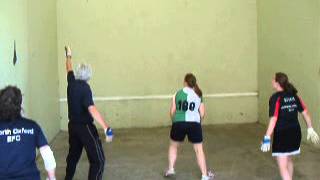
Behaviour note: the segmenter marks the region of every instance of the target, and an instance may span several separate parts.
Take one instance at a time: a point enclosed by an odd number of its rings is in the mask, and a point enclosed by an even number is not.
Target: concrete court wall
[[[36,120],[40,124],[50,141],[59,132],[60,128],[59,96],[58,87],[57,48],[56,7],[56,0],[50,0],[43,1],[39,0],[2,0],[0,4],[0,74],[1,72],[0,88],[10,85],[15,85],[22,89],[24,96],[24,106],[26,117]],[[13,48],[14,40],[16,41],[18,60],[16,66],[13,66],[12,57],[13,59]]]
[[[320,32],[319,20],[320,16],[319,5],[320,1],[316,0],[303,1],[295,0],[258,0],[258,56],[259,59],[258,64],[259,110],[259,122],[266,124],[268,121],[268,104],[269,98],[272,93],[271,84],[271,80],[275,72],[281,71],[287,73],[290,79],[299,91],[299,95],[303,98],[307,105],[312,116],[316,130],[320,132],[319,111],[319,79],[320,56],[319,52]],[[306,126],[302,125],[304,132]]]
[[[209,0],[199,1],[179,0],[175,1],[169,0],[141,0],[137,1],[125,0],[98,1],[58,0],[57,8],[58,30],[58,50],[60,89],[60,98],[66,98],[66,79],[63,48],[64,44],[71,44],[74,51],[74,63],[85,62],[91,64],[94,70],[94,75],[90,83],[96,97],[135,96],[162,95],[174,94],[176,90],[182,87],[183,76],[188,72],[193,72],[198,77],[199,83],[205,94],[255,92],[257,91],[257,12],[255,0]],[[97,102],[98,107],[113,127],[149,127],[170,125],[169,113],[170,99],[159,100],[155,99],[148,100],[101,101]],[[257,96],[243,97],[205,98],[208,113],[205,124],[257,122]],[[62,118],[61,123],[61,129],[67,129],[67,109],[66,102],[62,100],[60,108]]]

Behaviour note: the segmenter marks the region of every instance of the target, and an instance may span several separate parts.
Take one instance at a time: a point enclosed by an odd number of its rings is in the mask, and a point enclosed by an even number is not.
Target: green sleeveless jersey
[[[176,110],[175,116],[174,117],[173,122],[196,122],[200,123],[201,120],[199,111],[200,105],[202,102],[202,98],[199,97],[192,88],[186,87],[177,92],[175,96]]]

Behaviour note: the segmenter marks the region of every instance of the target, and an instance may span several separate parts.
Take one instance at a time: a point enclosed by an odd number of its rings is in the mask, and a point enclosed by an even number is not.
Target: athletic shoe
[[[215,176],[216,175],[212,172],[214,171],[208,171],[207,174],[207,176],[202,176],[201,180],[213,180]]]
[[[173,169],[171,170],[167,170],[164,175],[164,177],[168,177],[167,178],[175,176],[175,170]]]

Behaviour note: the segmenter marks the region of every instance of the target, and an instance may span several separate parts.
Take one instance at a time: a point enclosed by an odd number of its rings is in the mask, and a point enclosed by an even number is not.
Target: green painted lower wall
[[[314,0],[305,1],[295,0],[258,0],[258,57],[259,61],[258,66],[259,94],[259,121],[262,123],[268,123],[268,103],[269,97],[272,93],[271,84],[271,80],[275,72],[281,71],[287,73],[292,82],[299,90],[299,94],[305,101],[309,108],[310,113],[313,117],[314,125],[318,132],[320,131],[319,114],[319,105],[320,100],[319,91],[319,77],[320,57],[319,50],[320,46],[319,19],[320,15],[319,6],[320,1]]]
[[[57,57],[57,44],[56,21],[56,0],[45,1],[37,0],[3,0],[0,4],[0,67],[1,76],[0,89],[7,85],[15,85],[22,89],[24,96],[24,105],[26,116],[35,120],[40,124],[49,140],[53,139],[60,129],[58,82]],[[18,63],[14,67],[12,62],[13,54],[13,44],[14,40],[16,41],[18,58]]]
[[[201,1],[179,0],[141,0],[137,1],[125,0],[96,1],[58,0],[58,56],[59,62],[60,98],[66,98],[66,79],[63,48],[65,44],[70,44],[73,49],[73,56],[75,64],[81,62],[91,63],[94,71],[93,78],[90,82],[95,96],[109,97],[118,96],[137,96],[167,94],[172,94],[181,87],[184,75],[188,72],[194,72],[199,79],[199,83],[205,94],[244,92],[257,92],[257,21],[256,0],[207,0]],[[141,101],[117,102],[107,102],[98,104],[102,112],[111,121],[111,125],[117,127],[148,126],[168,125],[168,119],[169,101],[145,100]],[[252,98],[226,99],[211,99],[206,102],[208,109],[207,123],[242,122],[252,122],[257,120],[257,97]],[[62,102],[61,111],[62,120],[61,125],[65,130],[67,121],[66,105]],[[239,115],[244,110],[243,116]]]
[[[169,111],[171,100],[134,100],[132,101],[121,101],[101,102],[97,102],[96,104],[106,119],[113,127],[118,128],[147,127],[169,126],[171,122],[169,115]],[[257,105],[257,97],[243,97],[239,98],[219,98],[205,99],[206,110],[207,114],[203,124],[224,124],[233,123],[256,122],[258,116],[254,112],[258,112]],[[66,103],[61,103],[61,114],[67,114],[67,107]],[[61,126],[62,130],[67,130],[67,120],[61,121]]]

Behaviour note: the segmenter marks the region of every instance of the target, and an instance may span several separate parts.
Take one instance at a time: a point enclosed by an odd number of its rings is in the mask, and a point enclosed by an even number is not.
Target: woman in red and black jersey
[[[298,91],[296,89],[289,81],[287,75],[283,73],[276,73],[275,77],[272,82],[272,86],[276,92],[271,96],[269,103],[269,112],[270,120],[268,128],[262,144],[261,149],[264,153],[270,150],[271,135],[273,134],[272,152],[272,156],[276,157],[282,179],[285,180],[292,180],[293,176],[293,165],[292,156],[300,154],[301,132],[300,125],[298,119],[298,113],[302,113],[308,128],[308,140],[310,139],[314,143],[319,143],[319,138],[317,134],[312,127],[312,122],[306,106],[301,98],[297,94]]]

